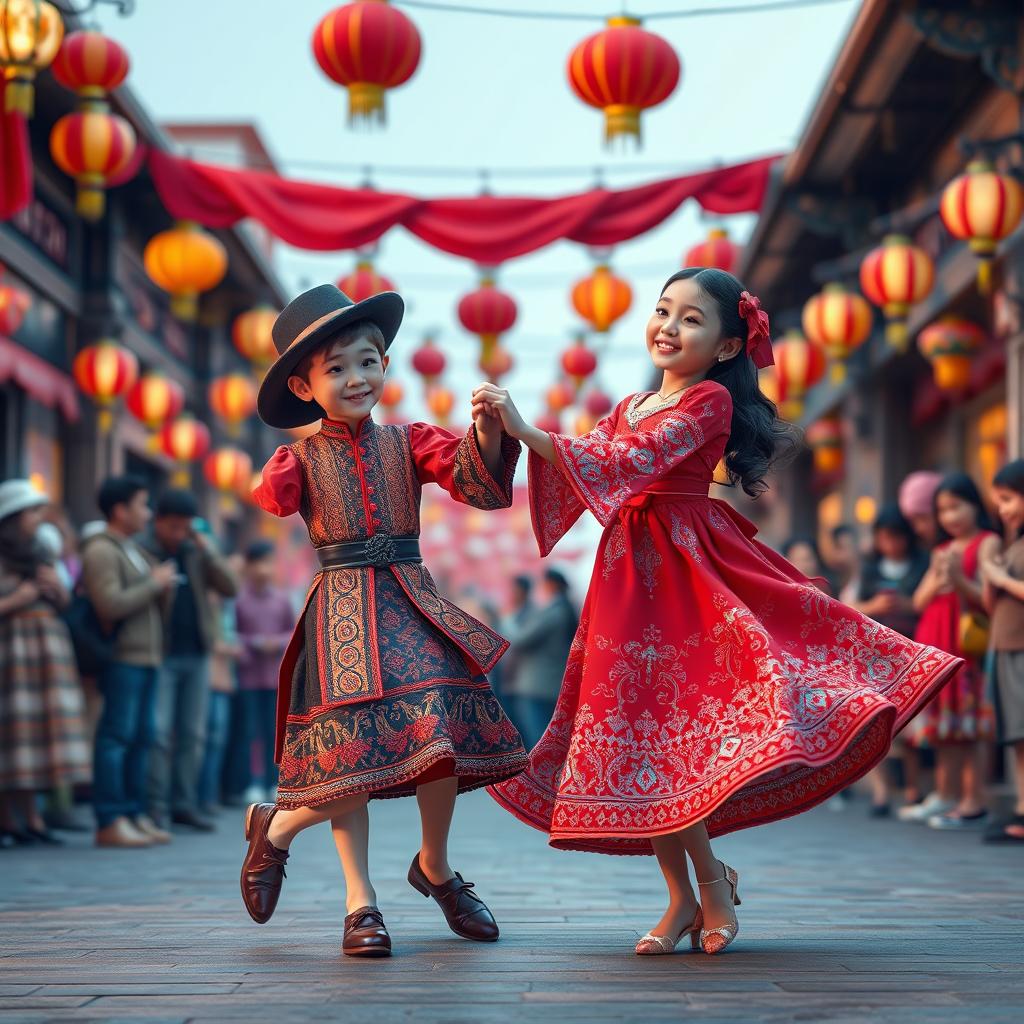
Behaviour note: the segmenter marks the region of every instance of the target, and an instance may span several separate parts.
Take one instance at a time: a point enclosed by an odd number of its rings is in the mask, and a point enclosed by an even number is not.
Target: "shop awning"
[[[10,381],[14,383],[40,404],[50,408],[57,408],[69,422],[76,422],[80,416],[78,391],[73,379],[26,349],[5,337],[0,336],[0,384]]]

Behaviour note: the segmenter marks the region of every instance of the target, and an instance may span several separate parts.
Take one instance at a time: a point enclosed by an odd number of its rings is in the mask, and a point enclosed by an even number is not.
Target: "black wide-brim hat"
[[[261,419],[270,426],[285,429],[303,426],[327,415],[318,402],[304,402],[289,389],[288,380],[302,360],[339,332],[360,322],[372,322],[382,331],[387,351],[396,335],[404,316],[404,301],[396,292],[384,292],[356,303],[332,284],[323,284],[302,293],[285,306],[274,323],[272,335],[279,356],[267,372],[259,389],[257,407]]]

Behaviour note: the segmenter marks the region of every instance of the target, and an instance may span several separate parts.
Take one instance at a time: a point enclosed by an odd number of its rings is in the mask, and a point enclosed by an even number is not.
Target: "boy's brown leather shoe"
[[[252,919],[258,923],[266,923],[274,913],[285,874],[285,864],[289,856],[288,851],[276,848],[267,837],[267,831],[276,811],[275,804],[262,803],[249,805],[245,820],[245,836],[250,844],[241,869],[241,890],[245,906]]]
[[[344,924],[344,934],[342,952],[348,956],[371,957],[375,958],[391,956],[392,948],[390,936],[387,930],[380,910],[375,907],[361,907],[345,917]]]
[[[485,903],[472,891],[473,883],[465,881],[459,873],[441,885],[432,884],[423,871],[417,853],[409,870],[408,882],[426,897],[433,897],[441,908],[452,931],[459,936],[476,941],[496,941],[499,936],[499,930],[494,918]]]

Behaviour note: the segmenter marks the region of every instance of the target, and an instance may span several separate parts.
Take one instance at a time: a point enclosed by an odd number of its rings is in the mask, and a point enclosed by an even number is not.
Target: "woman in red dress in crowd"
[[[802,812],[836,793],[882,760],[894,736],[962,663],[954,655],[915,643],[831,598],[774,551],[755,539],[755,527],[724,502],[707,496],[715,467],[724,454],[729,477],[751,495],[761,492],[769,465],[794,436],[758,388],[756,368],[772,362],[768,318],[735,277],[714,269],[687,269],[668,279],[645,332],[649,355],[663,376],[660,392],[630,395],[588,435],[577,438],[545,433],[525,423],[505,389],[482,384],[473,402],[499,414],[507,432],[529,446],[529,485],[534,528],[544,555],[588,508],[605,527],[554,716],[523,774],[491,787],[492,795],[522,821],[549,834],[550,845],[560,849],[656,856],[668,887],[669,909],[635,949],[643,955],[671,952],[684,935],[709,954],[723,950],[737,935],[737,873],[714,856],[709,838]],[[701,901],[691,886],[685,857],[693,863]]]
[[[940,541],[931,554],[931,563],[914,596],[914,606],[921,613],[914,639],[964,657],[964,667],[943,687],[911,730],[918,745],[935,747],[936,755],[936,792],[923,801],[915,818],[939,830],[960,830],[984,827],[988,821],[984,790],[984,743],[994,738],[994,709],[986,696],[982,662],[988,638],[983,621],[982,586],[979,565],[997,556],[1002,548],[999,538],[991,529],[988,514],[973,480],[961,472],[944,477],[934,496],[935,517],[940,531]]]

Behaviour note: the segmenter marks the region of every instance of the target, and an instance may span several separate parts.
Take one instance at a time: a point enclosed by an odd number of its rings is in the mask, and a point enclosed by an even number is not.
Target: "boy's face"
[[[313,354],[308,375],[308,382],[299,376],[290,377],[288,383],[291,391],[304,401],[315,401],[323,408],[330,419],[357,424],[367,416],[380,399],[384,382],[384,373],[389,361],[387,356],[382,356],[372,341],[361,331],[354,336],[328,343]]]

